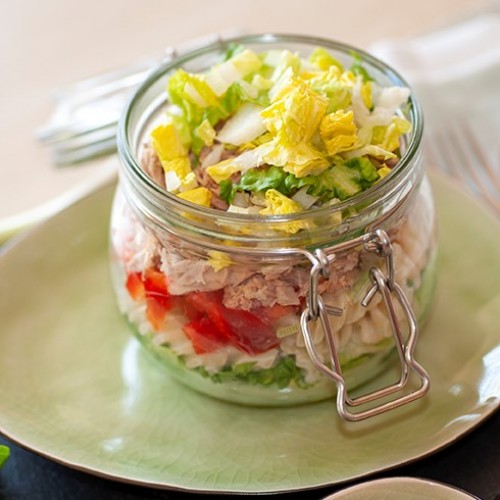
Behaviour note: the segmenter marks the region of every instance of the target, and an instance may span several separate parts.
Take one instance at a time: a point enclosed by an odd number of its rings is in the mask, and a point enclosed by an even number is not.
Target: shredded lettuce
[[[318,47],[314,49],[309,58],[309,62],[314,66],[323,71],[327,70],[332,66],[336,68],[341,72],[345,71],[344,70],[342,64],[336,59],[325,49],[321,47]]]
[[[353,61],[350,70],[357,76],[361,76],[363,82],[373,81],[373,79],[368,72],[363,66],[361,56],[357,53],[353,51],[351,54]]]
[[[410,131],[412,125],[399,111],[409,98],[409,89],[402,87],[380,87],[367,70],[359,54],[353,52],[351,67],[347,68],[326,49],[319,47],[313,50],[308,59],[287,50],[273,50],[257,53],[240,45],[229,45],[223,59],[205,72],[194,74],[179,69],[170,77],[167,88],[170,99],[167,115],[168,123],[152,131],[151,142],[164,168],[167,190],[203,205],[209,204],[211,196],[198,190],[197,177],[193,170],[201,163],[212,180],[220,185],[220,197],[230,205],[229,209],[246,213],[281,214],[307,209],[310,205],[291,199],[300,191],[298,199],[312,201],[312,207],[337,200],[345,200],[368,188],[390,173],[391,169],[382,162],[399,157],[401,137]],[[203,164],[207,151],[200,155],[202,148],[222,147],[223,156]],[[245,196],[239,195],[233,208],[232,200],[239,191]],[[284,229],[290,233],[297,228]]]
[[[243,174],[239,182],[235,184],[228,180],[221,184],[221,197],[230,203],[239,189],[253,193],[274,190],[289,198],[303,188],[307,188],[307,194],[316,197],[323,203],[335,199],[344,200],[353,195],[372,186],[381,176],[371,161],[366,158],[354,158],[345,162],[338,157],[336,164],[319,174],[307,176],[300,178],[275,166],[250,170]],[[294,207],[299,211],[297,203]]]
[[[195,368],[202,376],[209,378],[216,383],[240,381],[253,385],[269,386],[274,385],[280,388],[288,387],[293,384],[301,388],[307,388],[308,384],[305,381],[304,376],[300,368],[296,365],[295,360],[292,356],[281,357],[274,367],[263,369],[255,369],[255,362],[241,363],[225,367],[220,371],[211,374],[202,367]]]
[[[260,58],[252,51],[248,49],[235,52],[230,59],[223,62],[212,67],[206,77],[207,84],[217,97],[225,93],[230,86],[234,83],[243,80],[244,78],[260,69],[262,62]]]

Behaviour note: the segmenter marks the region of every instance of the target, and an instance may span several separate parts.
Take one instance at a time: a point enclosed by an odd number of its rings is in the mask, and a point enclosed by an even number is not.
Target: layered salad
[[[395,170],[412,124],[404,116],[410,92],[407,87],[378,85],[355,53],[347,67],[324,48],[315,48],[307,57],[285,50],[269,50],[258,53],[242,46],[231,46],[224,60],[200,74],[179,69],[168,78],[168,104],[159,123],[150,130],[141,147],[139,158],[142,170],[168,194],[205,209],[248,216],[250,228],[254,220],[263,220],[268,216],[308,213],[327,207],[332,208],[372,188]],[[192,387],[224,399],[252,404],[289,404],[323,399],[336,390],[314,366],[306,350],[299,323],[309,290],[310,263],[307,259],[283,258],[280,262],[248,259],[233,251],[234,241],[221,241],[219,249],[197,247],[166,231],[148,229],[119,193],[115,202],[112,236],[116,280],[121,309],[145,345],[170,366],[174,374]],[[369,268],[381,263],[373,253],[361,248],[337,256],[329,276],[322,278],[318,289],[326,304],[342,308],[343,315],[330,317],[344,373],[352,373],[352,386],[364,381],[384,362],[394,345],[385,307],[378,294],[366,308],[359,303],[370,286]],[[428,310],[434,279],[435,242],[431,196],[425,185],[414,194],[408,208],[387,227],[393,247],[397,279],[420,317]],[[311,223],[296,218],[272,230],[282,240],[312,230]],[[326,364],[330,358],[326,339],[320,324],[311,326],[317,352]],[[333,226],[356,214],[339,213],[328,221]]]

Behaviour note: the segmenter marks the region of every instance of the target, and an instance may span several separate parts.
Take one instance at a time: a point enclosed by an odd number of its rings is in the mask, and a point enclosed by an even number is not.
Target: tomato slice
[[[131,297],[135,300],[142,300],[145,296],[145,290],[141,274],[142,273],[132,273],[128,275],[126,282],[126,287]]]
[[[194,320],[184,326],[183,330],[186,335],[191,341],[194,349],[197,354],[203,354],[217,350],[225,345],[224,339],[221,339],[218,328],[205,316],[200,319]]]
[[[198,319],[204,317],[208,317],[210,320],[220,332],[222,336],[228,339],[232,336],[227,324],[222,317],[221,312],[222,304],[222,291],[216,291],[214,292],[197,292],[188,294],[184,296],[184,307],[186,315],[191,319]]]
[[[279,341],[272,327],[257,316],[249,311],[227,308],[222,305],[223,291],[201,292],[191,293],[184,296],[184,308],[187,316],[194,321],[200,321],[206,317],[210,322],[210,328],[217,328],[219,339],[236,347],[241,350],[250,354],[256,354],[264,352],[278,345]],[[203,328],[206,323],[200,323],[199,328]],[[213,332],[209,331],[208,336]]]
[[[240,349],[250,354],[257,354],[265,352],[279,344],[279,340],[276,336],[274,329],[249,311],[225,308],[221,307],[221,316],[227,324],[231,333],[231,343]]]
[[[147,297],[154,297],[161,301],[165,301],[170,300],[171,297],[168,291],[168,287],[167,282],[165,275],[161,272],[153,268],[148,268],[144,273],[143,282]]]
[[[165,275],[155,268],[148,268],[142,273],[136,272],[128,275],[126,283],[126,287],[131,297],[135,300],[146,300],[146,316],[151,325],[154,330],[162,330],[166,314],[173,306],[174,302],[168,291],[168,284]]]
[[[255,315],[260,318],[266,323],[271,325],[283,317],[292,314],[297,314],[300,306],[287,305],[287,306],[276,304],[271,307],[262,307],[255,311]]]

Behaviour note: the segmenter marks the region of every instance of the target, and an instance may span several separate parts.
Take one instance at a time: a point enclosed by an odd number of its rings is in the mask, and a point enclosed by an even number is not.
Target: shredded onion
[[[201,167],[204,169],[219,162],[220,162],[221,157],[224,150],[224,144],[216,144],[208,154],[204,158],[201,163]]]
[[[249,205],[249,201],[250,197],[248,193],[238,192],[236,192],[234,196],[233,203],[233,205],[244,208],[247,208]]]
[[[292,196],[292,200],[298,203],[305,209],[309,209],[319,198],[319,197],[309,195],[307,192],[308,186],[305,186],[295,193],[296,194]]]

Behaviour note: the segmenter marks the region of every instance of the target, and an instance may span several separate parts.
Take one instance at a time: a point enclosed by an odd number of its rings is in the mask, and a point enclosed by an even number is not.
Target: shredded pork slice
[[[360,254],[356,251],[351,251],[345,254],[340,255],[338,259],[334,260],[331,265],[329,277],[319,283],[318,290],[321,293],[333,293],[338,290],[348,288],[354,283],[357,271],[360,261]]]
[[[171,249],[163,248],[161,251],[161,270],[167,277],[169,284],[169,292],[173,295],[181,295],[192,292],[207,291],[213,291],[218,290],[224,287],[228,280],[228,267],[224,268],[217,271],[206,261],[193,258],[186,258]]]
[[[144,144],[143,150],[140,163],[142,168],[147,175],[155,182],[163,188],[166,188],[165,182],[164,171],[159,158],[157,154],[149,144]]]
[[[250,310],[262,307],[271,307],[277,304],[284,305],[300,305],[300,300],[307,292],[308,285],[307,276],[308,270],[288,267],[285,272],[278,277],[272,277],[266,276],[265,271],[256,273],[236,284],[229,284],[225,287],[223,302],[225,306],[229,308]]]

